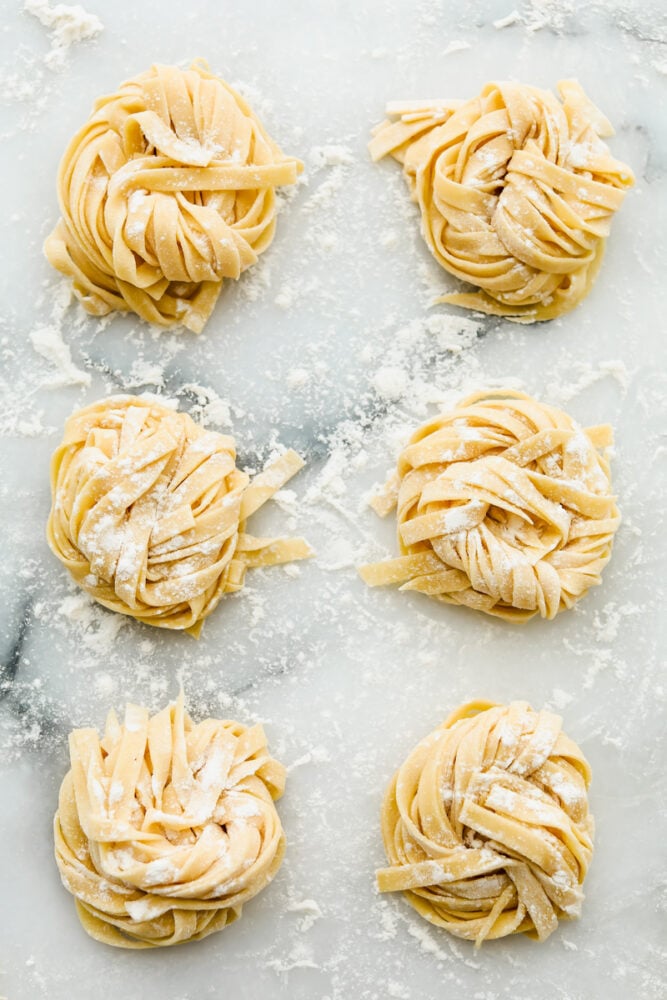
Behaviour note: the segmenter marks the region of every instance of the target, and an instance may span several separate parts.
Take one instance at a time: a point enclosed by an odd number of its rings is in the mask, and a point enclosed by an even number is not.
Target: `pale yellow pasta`
[[[73,280],[74,292],[88,312],[101,317],[114,310],[134,312],[147,321],[167,327],[179,324],[200,333],[213,310],[225,278],[238,278],[272,242],[276,223],[276,187],[294,183],[303,164],[282,153],[243,98],[198,61],[188,70],[158,65],[121,85],[117,92],[99,99],[89,120],[71,140],[60,165],[57,191],[62,217],[44,245],[50,264]]]
[[[473,100],[393,103],[387,107],[389,118],[376,128],[369,147],[374,161],[390,154],[401,163],[413,197],[421,209],[423,235],[436,259],[447,271],[480,290],[443,295],[439,301],[524,322],[552,319],[575,307],[588,293],[597,274],[613,216],[634,180],[631,168],[613,158],[602,138],[613,134],[613,128],[573,79],[559,82],[560,101],[552,92],[516,83],[488,83]]]
[[[360,567],[361,576],[370,586],[401,584],[401,589],[418,591],[447,603],[462,605],[514,622],[522,622],[537,614],[549,619],[575,603],[592,586],[601,583],[601,571],[609,560],[620,517],[611,488],[607,449],[613,439],[609,425],[582,429],[565,413],[511,389],[472,394],[452,409],[418,428],[399,457],[396,473],[371,503],[382,517],[396,507],[401,557]]]
[[[269,755],[263,728],[209,718],[196,725],[185,712],[183,693],[175,703],[150,718],[146,709],[128,704],[123,725],[111,710],[102,740],[94,729],[74,729],[69,738],[71,769],[62,782],[54,823],[55,855],[63,884],[75,897],[78,916],[88,934],[107,945],[135,949],[172,945],[200,939],[227,926],[241,915],[243,904],[256,895],[272,880],[282,861],[286,842],[274,802],[284,793],[285,769]]]
[[[412,906],[428,921],[480,946],[483,941],[523,932],[542,941],[554,931],[560,918],[579,917],[583,898],[582,885],[592,857],[594,824],[587,805],[590,768],[578,746],[562,732],[560,717],[545,711],[536,712],[524,701],[502,706],[487,702],[475,702],[460,707],[416,747],[393,778],[382,805],[382,833],[389,866],[376,873],[380,892],[402,891]]]
[[[246,533],[246,520],[304,465],[297,453],[289,449],[252,480],[235,466],[234,438],[201,428],[188,415],[139,396],[114,396],[72,414],[66,424],[63,442],[54,454],[51,469],[52,505],[47,528],[48,544],[84,590],[105,607],[157,627],[186,630],[195,637],[224,594],[241,590],[247,568],[273,565],[309,557],[313,552],[303,539],[258,538]]]

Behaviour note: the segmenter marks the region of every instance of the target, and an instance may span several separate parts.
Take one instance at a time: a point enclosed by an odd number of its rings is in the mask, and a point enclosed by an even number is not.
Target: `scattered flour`
[[[309,155],[312,176],[316,177],[323,170],[327,171],[325,179],[318,184],[316,190],[305,201],[302,206],[302,211],[309,215],[333,207],[337,197],[346,182],[349,170],[355,162],[354,155],[348,147],[340,145],[313,146]],[[306,238],[317,243],[321,249],[327,250],[332,248],[332,239],[335,239],[331,226],[326,225],[325,219],[320,219],[311,227]]]
[[[297,923],[298,928],[303,934],[311,929],[317,921],[321,919],[323,915],[321,908],[315,900],[307,898],[302,900],[296,900],[287,904],[287,912],[298,914],[300,918]]]
[[[194,400],[194,404],[189,406],[189,411],[194,420],[202,425],[216,429],[232,427],[232,420],[231,407],[228,401],[221,398],[212,388],[196,383],[189,382],[183,384],[178,391],[178,395]],[[238,416],[243,415],[236,411]]]
[[[377,370],[372,379],[372,383],[376,391],[380,397],[386,400],[397,400],[405,396],[409,386],[409,380],[407,374],[404,369],[394,366],[383,366]]]
[[[35,351],[50,364],[52,371],[41,379],[36,388],[56,389],[71,386],[88,386],[91,382],[91,374],[73,363],[70,346],[63,339],[64,326],[73,302],[73,295],[69,282],[59,279],[56,283],[49,283],[47,287],[50,309],[50,321],[33,329],[28,336]],[[78,312],[74,321],[75,328],[81,320],[81,309],[77,305]]]
[[[462,40],[453,40],[448,43],[442,54],[446,56],[472,48],[469,42]]]
[[[279,974],[286,974],[295,970],[312,969],[316,969],[320,968],[319,964],[314,960],[312,949],[303,942],[297,942],[287,955],[279,958],[271,959],[265,962],[266,967],[272,969]]]
[[[554,688],[552,692],[551,701],[558,710],[563,709],[574,700],[574,696],[571,694],[559,688]]]
[[[565,406],[582,392],[603,379],[611,378],[619,385],[623,397],[626,396],[630,380],[630,373],[624,363],[619,360],[603,360],[594,365],[589,363],[579,362],[572,365],[570,379],[565,383],[552,381],[547,385],[545,394],[553,403]]]
[[[516,10],[514,10],[507,15],[494,21],[493,25],[495,28],[500,30],[518,23],[521,21],[521,14]]]
[[[354,157],[350,149],[343,145],[337,145],[331,144],[329,145],[312,147],[309,154],[309,160],[314,170],[317,171],[325,167],[348,166],[354,163]]]
[[[29,335],[30,340],[36,352],[47,361],[55,370],[54,374],[44,379],[43,386],[50,388],[57,388],[72,385],[88,386],[91,381],[91,375],[78,367],[72,362],[70,347],[63,342],[61,330],[57,326],[50,325],[36,328]]]
[[[82,591],[78,589],[59,603],[56,612],[73,625],[77,633],[80,648],[92,654],[102,657],[111,651],[121,630],[130,623],[127,617],[108,612],[92,600]],[[34,608],[34,614],[37,619],[44,617],[48,619],[51,615],[50,607],[37,603]]]
[[[101,21],[96,15],[88,13],[81,5],[70,5],[59,3],[52,6],[48,0],[24,0],[24,10],[36,18],[48,30],[51,37],[51,49],[44,59],[45,66],[53,70],[63,70],[67,64],[69,50],[73,45],[85,40],[90,40],[96,37],[102,32],[104,27]]]
[[[312,763],[328,763],[331,759],[329,753],[324,746],[315,746],[287,767],[288,773],[299,767]]]

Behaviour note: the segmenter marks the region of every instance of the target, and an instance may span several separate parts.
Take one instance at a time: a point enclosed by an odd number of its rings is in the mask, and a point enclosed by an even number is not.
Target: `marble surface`
[[[652,999],[667,996],[666,967],[664,592],[665,198],[667,161],[665,16],[662,2],[513,2],[500,0],[376,0],[316,4],[298,0],[192,5],[89,1],[105,25],[99,37],[63,51],[43,25],[13,0],[3,6],[0,216],[4,247],[0,304],[3,557],[0,564],[0,877],[3,899],[0,939],[0,995],[14,1000],[135,997],[186,1000],[221,996],[333,1000],[459,996],[524,1000]],[[200,55],[245,90],[277,141],[306,162],[306,177],[283,209],[275,242],[257,267],[225,290],[204,335],[160,334],[127,317],[100,323],[80,313],[41,255],[42,241],[56,219],[55,176],[61,151],[97,96],[154,61],[181,61]],[[210,713],[264,722],[275,754],[290,767],[281,811],[289,848],[278,878],[233,927],[203,942],[158,953],[123,953],[99,945],[83,934],[52,859],[51,825],[73,725],[101,725],[108,708],[131,698],[157,710],[183,683],[196,716]],[[412,595],[367,590],[355,573],[358,562],[393,551],[393,530],[365,507],[364,496],[384,476],[409,428],[468,388],[506,382],[566,408],[582,423],[612,422],[616,431],[614,478],[624,519],[604,582],[570,614],[516,628]],[[387,99],[472,96],[487,79],[510,76],[545,87],[574,74],[617,126],[612,151],[634,167],[638,182],[616,219],[601,275],[584,306],[563,319],[532,329],[431,305],[434,293],[456,285],[428,256],[396,166],[368,162],[365,142]],[[308,466],[255,522],[255,530],[302,532],[319,552],[295,577],[280,568],[254,573],[243,596],[227,600],[208,621],[200,641],[143,627],[91,605],[71,584],[43,541],[49,503],[48,462],[68,412],[104,394],[121,390],[165,394],[213,427],[235,431],[243,466],[259,468],[278,444],[299,449]],[[384,859],[377,820],[384,786],[409,749],[456,704],[475,697],[528,700],[557,709],[593,764],[597,847],[581,921],[561,927],[543,946],[513,938],[476,951],[422,922],[405,902],[377,895],[372,872]]]

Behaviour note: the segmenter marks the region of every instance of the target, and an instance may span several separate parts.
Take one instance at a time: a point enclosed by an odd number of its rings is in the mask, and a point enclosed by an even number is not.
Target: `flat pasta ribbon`
[[[305,464],[293,450],[287,451],[250,482],[249,476],[236,468],[234,438],[199,427],[188,415],[136,396],[114,396],[74,413],[66,423],[63,441],[53,456],[51,470],[52,505],[47,527],[48,544],[83,589],[105,607],[157,627],[184,630],[197,637],[204,619],[213,611],[224,594],[241,590],[248,567],[268,566],[311,557],[312,551],[304,539],[258,538],[246,533],[246,520]]]
[[[480,288],[479,292],[446,294],[439,301],[524,322],[552,319],[572,309],[588,294],[599,268],[612,217],[635,179],[629,167],[613,158],[602,138],[613,135],[613,128],[574,79],[558,83],[560,102],[552,92],[516,83],[488,83],[474,100],[389,104],[389,118],[376,127],[369,148],[374,161],[390,154],[401,164],[412,195],[422,211],[422,233],[437,261],[453,275]]]
[[[303,166],[299,160],[283,154],[244,99],[197,61],[187,70],[159,65],[121,85],[117,92],[98,99],[91,117],[70,142],[59,167],[58,194],[62,217],[44,245],[47,258],[56,269],[72,279],[75,293],[87,311],[100,317],[114,310],[134,312],[147,321],[166,327],[181,324],[193,332],[201,332],[215,305],[225,278],[238,278],[272,242],[276,223],[276,187],[294,183]]]
[[[401,584],[401,589],[418,591],[450,604],[463,605],[512,622],[522,622],[537,614],[550,620],[602,581],[600,574],[609,559],[620,517],[611,488],[607,448],[613,440],[609,425],[580,429],[567,414],[510,389],[476,393],[462,400],[452,412],[442,414],[418,428],[399,457],[397,473],[371,503],[382,517],[396,506],[401,557],[360,567],[360,575],[370,586]]]
[[[412,906],[428,921],[480,946],[483,941],[522,932],[543,941],[556,928],[559,918],[574,918],[580,915],[583,894],[581,888],[592,857],[594,824],[588,806],[589,766],[578,746],[561,731],[562,718],[545,711],[536,712],[524,701],[504,706],[482,701],[461,706],[415,748],[393,778],[382,805],[382,834],[389,866],[376,872],[380,892],[402,891]]]
[[[86,932],[97,940],[116,947],[138,949],[169,946],[203,938],[241,917],[243,904],[260,892],[274,878],[284,855],[285,839],[274,801],[284,793],[285,769],[269,755],[263,727],[211,719],[196,724],[186,715],[182,691],[177,701],[153,717],[142,707],[128,704],[123,725],[111,710],[102,740],[94,729],[74,729],[69,738],[71,769],[63,780],[54,822],[55,854],[63,885],[75,896],[77,913]]]

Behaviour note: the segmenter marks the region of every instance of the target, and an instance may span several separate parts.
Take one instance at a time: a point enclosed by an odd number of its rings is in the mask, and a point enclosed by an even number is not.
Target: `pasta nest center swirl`
[[[560,101],[549,91],[514,83],[490,83],[470,102],[450,101],[389,105],[390,119],[378,126],[369,148],[375,160],[390,153],[403,164],[405,175],[421,210],[423,234],[438,261],[455,276],[479,287],[481,292],[446,295],[440,300],[529,322],[552,318],[574,307],[587,294],[599,268],[612,217],[633,181],[631,169],[613,158],[602,138],[614,134],[610,124],[573,79],[559,83]]]
[[[186,715],[182,693],[177,702],[151,718],[144,708],[128,704],[123,725],[111,711],[102,740],[94,729],[75,730],[70,736],[71,769],[63,781],[54,823],[57,862],[63,882],[76,899],[79,916],[88,933],[109,945],[132,948],[170,945],[207,936],[240,916],[243,903],[259,892],[274,876],[283,858],[285,838],[273,801],[284,792],[285,769],[269,755],[262,726],[248,728],[236,722],[208,719],[197,725]]]
[[[559,918],[578,917],[583,899],[581,888],[592,856],[593,821],[588,809],[587,789],[591,771],[578,746],[562,732],[560,717],[545,711],[536,712],[523,701],[504,706],[478,702],[462,706],[412,752],[389,784],[382,810],[382,831],[389,867],[377,872],[380,891],[403,891],[411,904],[426,919],[460,937],[477,942],[522,932],[544,939],[555,929]]]
[[[522,621],[537,613],[548,619],[570,606],[600,579],[600,573],[610,556],[613,537],[620,520],[611,488],[605,448],[612,442],[609,426],[579,429],[568,415],[517,392],[478,393],[462,401],[452,413],[442,414],[418,429],[400,456],[396,474],[373,504],[382,515],[396,505],[401,558],[361,568],[362,575],[370,585],[401,582],[404,589],[417,590],[450,603],[463,604],[509,620]]]
[[[245,520],[268,500],[304,463],[294,451],[287,451],[252,480],[236,467],[234,438],[199,427],[188,415],[137,397],[119,396],[92,405],[69,418],[63,442],[52,459],[52,506],[47,532],[49,544],[83,589],[105,606],[156,626],[187,630],[197,635],[203,621],[225,593],[241,590],[247,567],[265,566],[307,557],[312,551],[302,539],[256,538],[245,531]]]
[[[113,309],[132,310],[149,321],[168,326],[180,322],[197,333],[202,329],[218,297],[223,278],[237,278],[271,242],[275,230],[276,186],[295,182],[301,163],[281,152],[242,97],[196,62],[188,71],[159,65],[122,85],[116,93],[98,100],[92,116],[71,142],[61,163],[58,185],[62,218],[45,245],[48,258],[55,267],[74,279],[74,290],[89,311],[100,316]]]

